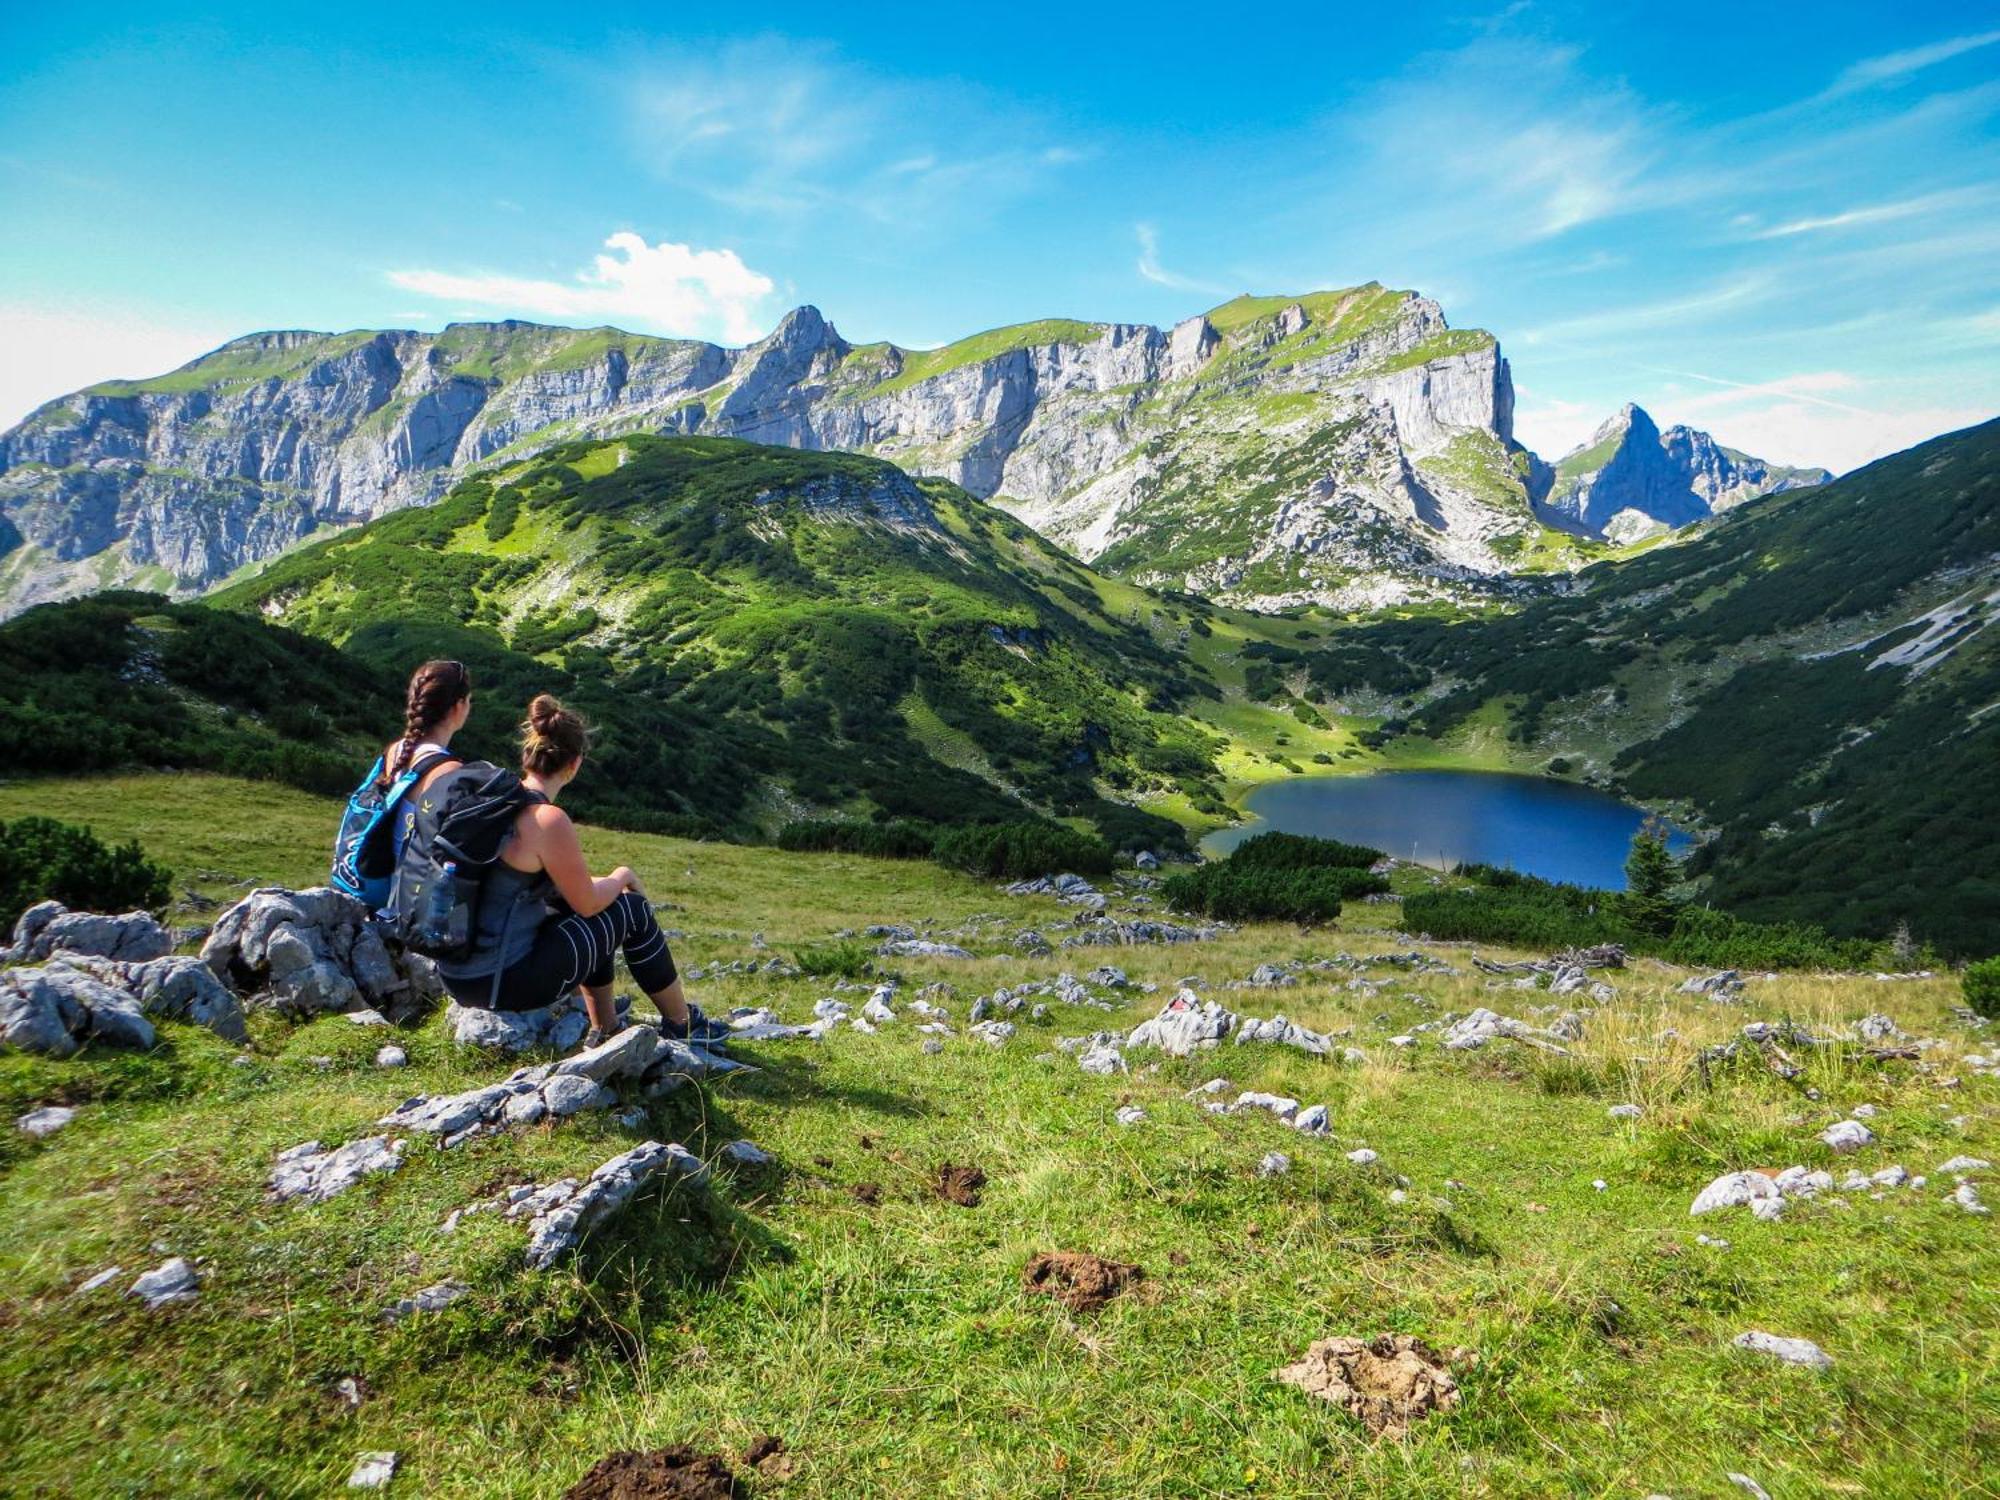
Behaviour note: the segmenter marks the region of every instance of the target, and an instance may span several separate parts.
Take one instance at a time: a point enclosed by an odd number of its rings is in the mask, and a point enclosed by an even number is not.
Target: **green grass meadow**
[[[1937,1163],[1960,1153],[2000,1158],[2000,1083],[1962,1062],[1996,1043],[1955,1016],[1957,981],[1799,975],[1752,981],[1741,1006],[1676,993],[1683,972],[1647,960],[1622,973],[1567,1058],[1504,1041],[1462,1054],[1387,1039],[1477,1004],[1525,1018],[1560,1000],[1473,971],[1465,947],[1434,946],[1456,975],[1409,973],[1395,903],[1354,904],[1333,928],[1250,927],[1198,945],[1014,955],[1008,939],[1031,924],[1057,939],[1073,912],[935,867],[587,830],[593,864],[631,863],[646,876],[683,965],[784,954],[876,921],[963,932],[974,961],[882,960],[903,978],[898,1007],[938,980],[960,1034],[927,1056],[909,1015],[879,1032],[738,1047],[760,1070],[657,1102],[637,1129],[598,1113],[443,1150],[415,1139],[403,1167],[321,1205],[267,1203],[262,1184],[278,1149],[358,1138],[402,1098],[496,1080],[511,1063],[453,1047],[438,1017],[395,1035],[411,1066],[376,1070],[380,1029],[256,1016],[247,1049],[172,1023],[148,1056],[92,1049],[69,1061],[0,1055],[0,1094],[9,1116],[49,1101],[78,1105],[76,1123],[42,1143],[6,1131],[0,1169],[0,1492],[24,1495],[340,1494],[359,1453],[395,1450],[394,1495],[555,1497],[606,1452],[684,1442],[732,1457],[762,1433],[784,1439],[784,1464],[745,1476],[746,1494],[791,1497],[1733,1496],[1738,1471],[1779,1499],[2000,1494],[2000,1270],[1995,1221],[1951,1204]],[[277,786],[190,775],[14,783],[0,788],[0,821],[36,811],[141,840],[203,898],[322,879],[333,805]],[[705,1157],[746,1136],[780,1163],[643,1198],[554,1273],[524,1270],[521,1228],[484,1214],[442,1235],[447,1213],[509,1184],[581,1174],[645,1137],[681,1141]],[[1318,1337],[1393,1331],[1475,1351],[1459,1407],[1390,1442],[1270,1377]],[[1129,1077],[1086,1076],[1056,1038],[1136,1025],[1191,975],[1234,1009],[1341,1032],[1361,1064],[1255,1044],[1179,1061],[1133,1049]],[[1877,1010],[1939,1045],[1915,1061],[1872,1062],[1850,1046],[1813,1052],[1795,1083],[1752,1068],[1702,1070],[1697,1053],[1753,1020],[1787,1017],[1830,1034]],[[1766,1223],[1739,1209],[1690,1220],[1693,1195],[1721,1171],[1794,1164],[1934,1174],[1927,1189],[1825,1196]],[[1105,963],[1159,986],[1114,1014],[1057,1004],[998,1049],[962,1032],[970,1001],[996,987]],[[1020,1287],[1029,1256],[1064,1248],[1140,1263],[1146,1279],[1095,1314],[1073,1315]],[[1208,1115],[1185,1091],[1212,1076],[1330,1106],[1333,1136],[1306,1138],[1262,1114]],[[830,982],[755,976],[689,986],[711,1011],[757,1003],[804,1021]],[[200,1300],[155,1314],[117,1292],[169,1253],[200,1260]],[[1289,989],[1227,991],[1260,962],[1345,952],[1361,962]],[[1815,1340],[1836,1362],[1823,1374],[1736,1350],[1729,1340],[1749,1328]],[[385,1324],[383,1305],[448,1277],[473,1289],[450,1309]],[[1878,1143],[1834,1159],[1816,1133],[1865,1102]],[[932,1191],[944,1162],[986,1171],[984,1203],[959,1208]],[[111,1263],[125,1268],[115,1287],[82,1298],[73,1288]],[[1286,1151],[1290,1174],[1260,1179],[1259,1159]]]

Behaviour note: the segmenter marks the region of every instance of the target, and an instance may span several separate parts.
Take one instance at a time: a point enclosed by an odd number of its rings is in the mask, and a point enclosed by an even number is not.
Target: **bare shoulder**
[[[517,824],[517,831],[528,838],[541,839],[557,837],[573,829],[572,821],[566,813],[552,803],[544,802],[532,805],[524,810]]]

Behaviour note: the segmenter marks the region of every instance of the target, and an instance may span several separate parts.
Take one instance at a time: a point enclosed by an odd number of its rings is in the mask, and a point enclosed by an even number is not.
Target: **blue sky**
[[[1143,7],[758,6],[740,26],[725,7],[395,7],[7,7],[0,40],[0,423],[88,380],[155,373],[239,332],[272,327],[420,326],[508,315],[745,341],[809,300],[852,338],[929,345],[1002,323],[1051,315],[1169,323],[1232,295],[1381,281],[1436,296],[1453,324],[1493,329],[1514,364],[1523,440],[1557,454],[1628,399],[1768,457],[1844,468],[2000,409],[2000,5],[1500,3],[1347,7],[1323,3],[1240,12]]]

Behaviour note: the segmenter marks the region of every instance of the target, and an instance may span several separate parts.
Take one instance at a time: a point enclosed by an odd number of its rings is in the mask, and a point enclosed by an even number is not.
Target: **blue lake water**
[[[1219,856],[1255,834],[1272,830],[1334,838],[1380,848],[1397,858],[1438,866],[1474,861],[1512,868],[1552,880],[1608,889],[1624,888],[1623,866],[1632,836],[1645,817],[1643,810],[1606,793],[1573,783],[1528,775],[1443,770],[1383,772],[1348,776],[1294,778],[1256,788],[1245,802],[1253,821],[1209,835],[1202,848]],[[1668,841],[1675,853],[1684,853],[1692,841],[1676,830]]]

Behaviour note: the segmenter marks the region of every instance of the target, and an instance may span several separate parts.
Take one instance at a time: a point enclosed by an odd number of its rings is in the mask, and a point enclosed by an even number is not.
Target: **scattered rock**
[[[268,1195],[274,1202],[301,1198],[321,1203],[347,1190],[365,1176],[396,1171],[401,1165],[406,1142],[379,1135],[358,1140],[332,1150],[324,1150],[318,1141],[310,1141],[278,1153],[268,1184]]]
[[[100,1040],[110,1045],[150,1048],[156,1037],[135,996],[59,959],[41,968],[18,968],[0,972],[0,1044],[57,1057],[72,1056],[87,1040]]]
[[[408,1065],[408,1055],[403,1047],[389,1043],[378,1050],[374,1059],[374,1065],[378,1068],[399,1068]]]
[[[776,1164],[778,1158],[746,1139],[739,1139],[724,1146],[720,1153],[722,1159],[737,1167],[751,1169],[768,1167]]]
[[[690,1446],[678,1445],[645,1452],[619,1451],[602,1458],[565,1492],[562,1500],[734,1500],[743,1493],[733,1473],[720,1456],[698,1453]]]
[[[139,1276],[128,1290],[127,1295],[142,1298],[150,1310],[195,1300],[199,1290],[199,1277],[184,1258],[176,1256],[168,1259],[155,1269]]]
[[[1315,1341],[1300,1360],[1277,1371],[1276,1378],[1348,1411],[1377,1436],[1404,1437],[1411,1423],[1435,1412],[1449,1411],[1460,1404],[1460,1392],[1449,1366],[1468,1356],[1459,1349],[1444,1358],[1421,1340],[1410,1335],[1384,1335],[1370,1341],[1345,1336]]]
[[[1865,1041],[1878,1042],[1902,1039],[1907,1035],[1892,1018],[1875,1012],[1854,1023],[1854,1030]]]
[[[76,1115],[76,1109],[64,1106],[44,1106],[18,1116],[15,1121],[16,1128],[23,1133],[35,1138],[43,1138],[53,1134],[71,1123]]]
[[[1299,1026],[1280,1014],[1268,1020],[1245,1017],[1241,1019],[1235,1031],[1234,1040],[1237,1045],[1254,1042],[1268,1042],[1297,1047],[1314,1055],[1325,1055],[1331,1051],[1331,1040],[1326,1036]]]
[[[1988,1161],[1968,1155],[1957,1155],[1940,1164],[1936,1170],[1939,1175],[1989,1170],[1991,1165]]]
[[[1372,1149],[1360,1148],[1346,1153],[1346,1159],[1357,1165],[1364,1166],[1371,1165],[1379,1160],[1379,1154]]]
[[[397,1453],[390,1451],[376,1451],[360,1454],[347,1482],[349,1489],[378,1489],[387,1487],[395,1475],[399,1461]]]
[[[878,950],[881,955],[891,957],[947,959],[970,959],[974,957],[972,952],[955,944],[915,939],[885,941]]]
[[[1119,1125],[1129,1127],[1144,1122],[1147,1118],[1146,1110],[1133,1104],[1119,1108],[1115,1113],[1114,1118]]]
[[[1329,1111],[1326,1105],[1316,1104],[1300,1110],[1291,1123],[1296,1130],[1311,1134],[1327,1134],[1330,1129]]]
[[[1788,1363],[1824,1370],[1833,1368],[1833,1360],[1819,1346],[1805,1339],[1779,1336],[1756,1330],[1750,1330],[1738,1335],[1732,1342],[1737,1347],[1768,1355]]]
[[[1727,1470],[1724,1477],[1733,1484],[1744,1490],[1751,1496],[1751,1500],[1771,1500],[1770,1495],[1757,1481],[1742,1473]]]
[[[963,1166],[946,1163],[939,1168],[936,1189],[938,1196],[957,1205],[972,1208],[980,1206],[983,1188],[987,1182],[986,1174],[976,1166]]]
[[[1780,1190],[1772,1177],[1756,1171],[1742,1171],[1723,1175],[1713,1180],[1697,1195],[1689,1210],[1692,1217],[1724,1208],[1751,1205],[1761,1201],[1781,1198]]]
[[[1643,1110],[1639,1105],[1628,1103],[1621,1103],[1610,1107],[1607,1112],[1609,1118],[1621,1120],[1635,1120],[1643,1117]]]
[[[1290,1158],[1284,1153],[1272,1152],[1264,1155],[1260,1161],[1257,1170],[1257,1175],[1263,1179],[1289,1173],[1292,1165]]]
[[[1122,1051],[1123,1038],[1114,1033],[1100,1033],[1089,1039],[1089,1046],[1079,1055],[1079,1066],[1084,1072],[1100,1076],[1107,1076],[1128,1071],[1128,1065]]]
[[[1710,996],[1726,999],[1740,995],[1743,987],[1739,970],[1724,970],[1705,976],[1690,977],[1678,987],[1678,993]]]
[[[126,962],[143,962],[169,954],[174,943],[168,930],[147,912],[135,911],[116,916],[73,911],[50,899],[29,907],[16,922],[12,946],[0,952],[0,962],[23,963],[42,961],[58,953],[106,958]]]
[[[1214,1048],[1235,1027],[1238,1017],[1214,1001],[1203,1001],[1190,990],[1183,988],[1156,1016],[1135,1028],[1126,1039],[1129,1046],[1154,1046],[1174,1056],[1187,1056],[1199,1049]]]
[[[73,1295],[81,1296],[95,1292],[115,1281],[122,1273],[122,1267],[114,1264],[90,1276],[77,1287]]]
[[[1528,1043],[1544,1050],[1567,1055],[1566,1049],[1547,1039],[1547,1034],[1516,1019],[1504,1016],[1482,1007],[1453,1023],[1444,1032],[1441,1045],[1450,1050],[1471,1050],[1480,1048],[1495,1037],[1504,1037]]]
[[[1982,1203],[1977,1187],[1969,1181],[1961,1181],[1951,1195],[1951,1199],[1967,1212],[1981,1215],[1988,1214],[1992,1211]]]
[[[551,1006],[530,1011],[504,1012],[460,1005],[454,1000],[447,1004],[446,1023],[456,1043],[515,1054],[531,1051],[566,1051],[576,1045],[590,1028],[587,1012],[575,996],[568,996]]]
[[[1025,1290],[1050,1297],[1073,1312],[1092,1312],[1145,1276],[1141,1266],[1113,1261],[1083,1252],[1053,1252],[1035,1255],[1023,1270],[1022,1279]]]
[[[1842,1120],[1820,1133],[1819,1139],[1836,1153],[1844,1154],[1873,1143],[1875,1138],[1873,1132],[1858,1120]]]
[[[526,1261],[531,1269],[545,1270],[573,1251],[587,1235],[622,1209],[645,1185],[664,1176],[679,1176],[697,1184],[707,1178],[707,1167],[680,1145],[648,1141],[604,1162],[581,1187],[571,1178],[521,1197],[505,1211],[508,1218],[530,1218]]]
[[[448,1279],[424,1288],[410,1296],[401,1298],[386,1307],[381,1316],[385,1322],[396,1323],[416,1313],[440,1311],[469,1294],[471,1289],[465,1283]]]

